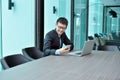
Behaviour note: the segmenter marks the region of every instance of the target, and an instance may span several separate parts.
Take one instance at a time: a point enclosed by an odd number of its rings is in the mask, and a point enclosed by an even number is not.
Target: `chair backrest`
[[[22,49],[22,52],[24,56],[25,56],[30,60],[38,59],[42,57],[43,57],[43,52],[41,51],[36,47],[29,47]]]
[[[1,62],[3,69],[7,69],[13,67],[27,62],[29,61],[31,61],[26,58],[21,54],[14,54],[12,55],[6,56],[1,59]]]

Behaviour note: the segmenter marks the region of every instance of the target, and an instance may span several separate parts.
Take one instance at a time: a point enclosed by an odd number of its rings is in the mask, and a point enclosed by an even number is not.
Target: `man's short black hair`
[[[67,26],[68,25],[68,21],[65,17],[61,17],[57,19],[56,24],[58,24],[58,22],[63,24]]]

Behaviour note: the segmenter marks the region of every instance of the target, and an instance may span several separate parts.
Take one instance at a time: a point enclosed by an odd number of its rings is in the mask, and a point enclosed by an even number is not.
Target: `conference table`
[[[1,71],[0,74],[0,80],[120,80],[120,52],[104,51],[92,51],[92,54],[81,57],[75,56],[64,55],[62,56],[55,56],[53,55],[45,57],[35,60],[31,61],[15,67],[5,70]]]

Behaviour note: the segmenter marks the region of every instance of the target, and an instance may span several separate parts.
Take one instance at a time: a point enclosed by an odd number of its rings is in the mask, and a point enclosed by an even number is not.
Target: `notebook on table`
[[[75,51],[68,53],[68,55],[79,56],[84,56],[92,53],[93,48],[94,46],[94,42],[95,44],[94,40],[87,40],[89,41],[85,41],[82,51]]]

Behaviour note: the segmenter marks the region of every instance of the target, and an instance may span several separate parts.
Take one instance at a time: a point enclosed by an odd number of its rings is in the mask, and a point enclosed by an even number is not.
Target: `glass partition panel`
[[[104,18],[104,33],[111,34],[114,41],[115,40],[120,40],[120,6],[111,6],[113,7],[109,6],[105,6],[104,9],[105,7],[104,11],[105,13],[103,14],[106,14]]]
[[[89,16],[88,20],[89,18],[88,25],[88,36],[92,36],[96,33],[102,33],[103,21],[103,5],[101,1],[102,0],[89,0],[89,7],[88,5],[89,11]]]
[[[75,51],[77,49],[82,49],[82,48],[84,44],[85,39],[86,41],[86,33],[87,35],[86,28],[86,22],[87,24],[86,20],[87,16],[86,15],[86,10],[87,12],[86,7],[86,0],[74,0],[74,47]]]
[[[1,4],[1,0],[0,1],[0,58],[1,60],[2,52],[2,35],[1,37],[2,33],[2,25],[1,27],[2,23],[1,18],[2,16],[1,11],[2,7]],[[0,65],[0,72],[2,68],[1,65],[0,63]]]
[[[104,11],[104,32],[107,33],[111,32],[111,22],[112,18],[109,16],[107,12],[111,9],[108,8],[108,10],[105,6]]]

